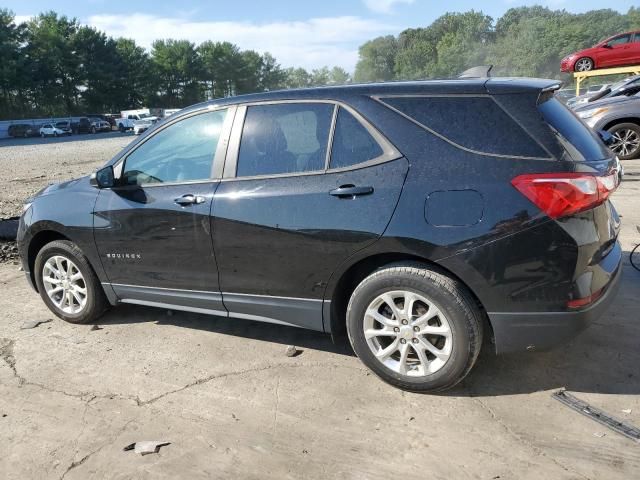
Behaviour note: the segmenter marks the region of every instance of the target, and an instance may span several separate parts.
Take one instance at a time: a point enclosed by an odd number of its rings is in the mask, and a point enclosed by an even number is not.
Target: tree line
[[[98,30],[51,11],[39,15],[26,22],[17,23],[12,12],[0,8],[0,119],[112,112],[144,106],[179,108],[204,100],[238,94],[277,89],[349,83],[351,75],[340,67],[324,67],[309,71],[302,68],[282,68],[271,54],[241,49],[233,43],[206,41],[198,45],[186,40],[156,40],[149,52],[131,39],[110,37]],[[357,82],[451,77],[474,65],[493,64],[497,74],[559,78],[559,60],[565,55],[592,45],[606,37],[622,31],[640,29],[640,8],[632,7],[625,15],[609,9],[591,11],[581,14],[535,6],[512,8],[496,20],[480,11],[445,14],[426,27],[408,29],[395,36],[382,36],[364,43],[359,49],[359,58],[353,77]]]
[[[43,13],[23,23],[16,23],[14,13],[0,8],[0,119],[27,118],[37,116],[63,116],[77,114],[114,112],[145,106],[160,106],[166,108],[180,108],[204,100],[251,92],[350,82],[350,75],[340,67],[325,67],[308,71],[302,68],[283,69],[271,54],[241,49],[232,43],[207,41],[198,45],[186,40],[156,40],[149,52],[130,39],[109,37],[102,32],[54,12]]]
[[[575,51],[589,47],[614,34],[640,28],[640,8],[631,7],[625,15],[610,9],[595,10],[580,14],[573,14],[563,10],[552,10],[540,6],[511,8],[496,20],[480,11],[473,10],[462,13],[448,13],[440,17],[427,27],[403,30],[398,36],[381,36],[365,43],[359,48],[359,58],[353,78],[358,82],[452,77],[472,66],[492,64],[496,74],[553,78],[560,78],[559,63],[564,56]]]

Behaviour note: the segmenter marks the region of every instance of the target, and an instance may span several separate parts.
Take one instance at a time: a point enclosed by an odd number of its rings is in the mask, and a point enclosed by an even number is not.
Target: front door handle
[[[343,185],[338,188],[331,190],[328,194],[341,198],[354,198],[361,195],[367,195],[373,193],[374,189],[370,186],[357,186],[349,184],[350,185]]]
[[[186,206],[191,205],[204,203],[206,200],[204,197],[196,195],[190,194],[186,194],[182,196],[175,199],[174,200],[175,203],[182,206]]]

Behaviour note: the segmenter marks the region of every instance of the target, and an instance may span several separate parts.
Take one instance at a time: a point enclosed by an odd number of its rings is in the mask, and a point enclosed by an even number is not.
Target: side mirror
[[[611,44],[606,43],[602,45],[602,48],[608,49],[612,49],[613,48]]]
[[[90,180],[91,185],[97,188],[111,188],[115,186],[115,180],[114,173],[112,164],[102,168],[91,175]]]

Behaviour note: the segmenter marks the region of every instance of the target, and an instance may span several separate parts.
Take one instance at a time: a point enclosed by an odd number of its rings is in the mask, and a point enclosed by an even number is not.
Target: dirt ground
[[[640,470],[640,445],[571,410],[551,398],[551,393],[563,387],[580,398],[640,427],[640,323],[640,273],[632,269],[626,257],[622,289],[612,309],[576,340],[554,352],[495,357],[486,348],[469,377],[458,388],[441,395],[409,394],[387,386],[366,370],[344,342],[334,346],[328,336],[286,327],[131,306],[115,308],[95,326],[71,326],[52,316],[13,263],[0,264],[0,477],[9,479],[172,478],[319,478],[364,479],[400,477],[447,479],[636,479]],[[53,181],[90,171],[132,138],[113,135],[107,138],[58,142],[53,151],[37,142],[22,146],[0,146],[0,197],[11,212],[16,198]],[[626,162],[627,178],[613,199],[625,222],[620,238],[627,253],[640,239],[634,225],[640,225],[640,162]],[[171,442],[156,454],[142,456],[122,449],[140,439]],[[285,346],[294,343],[303,353],[291,359],[285,355]],[[33,329],[20,329],[26,320],[50,320]]]

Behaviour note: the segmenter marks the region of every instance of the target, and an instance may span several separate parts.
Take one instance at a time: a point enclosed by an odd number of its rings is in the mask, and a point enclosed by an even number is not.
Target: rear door
[[[328,102],[281,102],[240,107],[236,116],[223,180],[215,193],[213,209],[213,238],[225,306],[232,316],[272,321],[322,330],[322,303],[324,290],[332,272],[347,257],[375,241],[384,231],[393,213],[408,169],[407,162],[387,140],[353,110]]]

